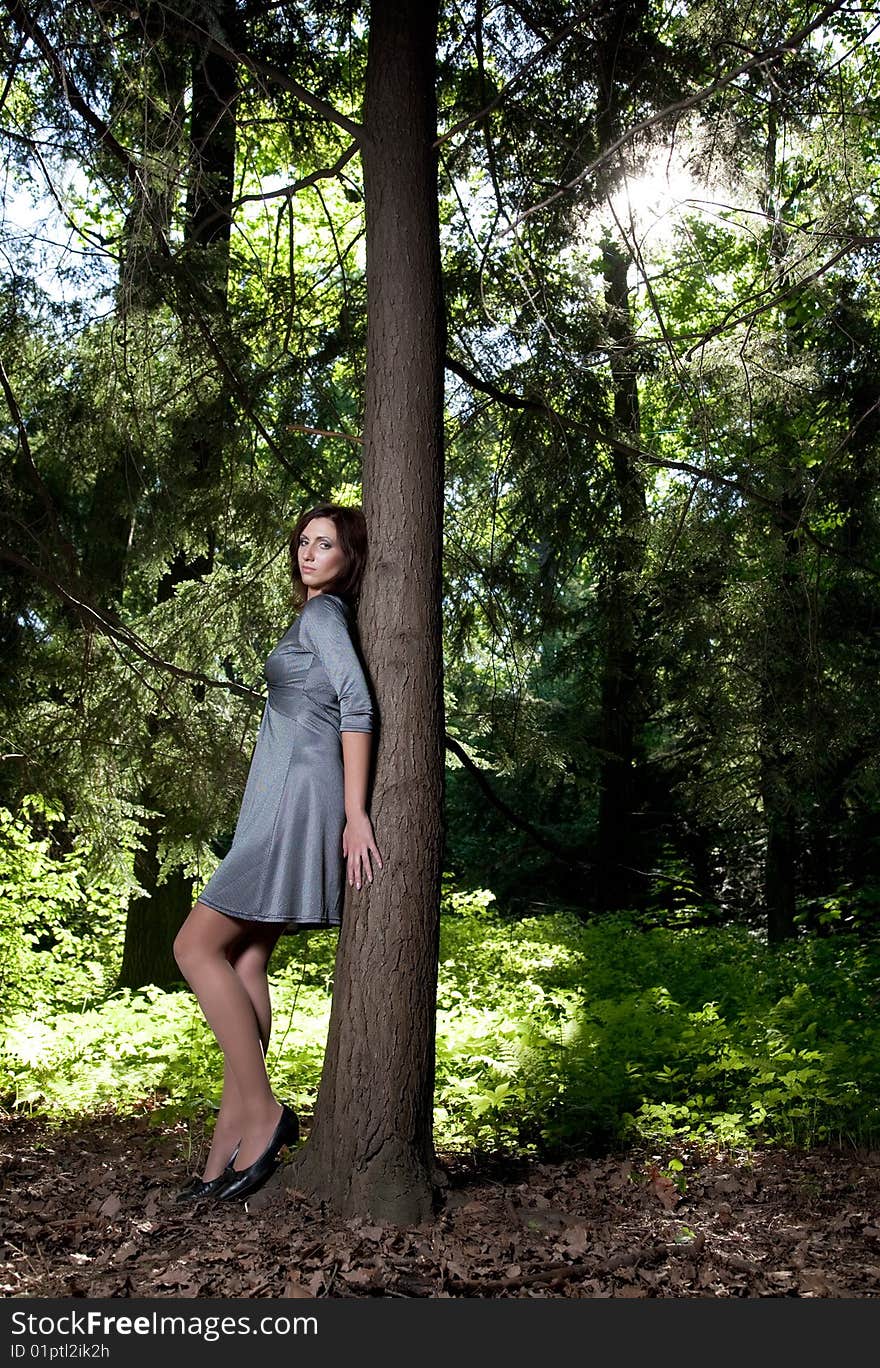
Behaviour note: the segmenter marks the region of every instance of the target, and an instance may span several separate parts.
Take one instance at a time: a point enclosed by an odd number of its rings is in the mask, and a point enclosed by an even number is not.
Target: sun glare
[[[642,251],[649,247],[657,248],[671,240],[686,215],[712,199],[710,190],[695,180],[685,165],[675,163],[664,154],[660,154],[639,174],[628,176],[610,198],[609,205],[613,215],[628,235],[634,237]]]

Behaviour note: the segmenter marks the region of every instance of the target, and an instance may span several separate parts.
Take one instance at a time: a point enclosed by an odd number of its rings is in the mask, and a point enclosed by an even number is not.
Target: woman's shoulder
[[[346,600],[340,596],[332,593],[324,592],[310,596],[306,601],[301,612],[305,613],[308,609],[314,612],[314,605],[319,604],[325,605],[319,611],[334,613],[343,612],[347,617],[350,612],[350,606]]]
[[[351,630],[351,617],[348,604],[340,596],[323,593],[309,597],[303,607],[297,620],[301,628],[301,639],[305,645],[326,644],[339,638],[342,634],[349,635]]]

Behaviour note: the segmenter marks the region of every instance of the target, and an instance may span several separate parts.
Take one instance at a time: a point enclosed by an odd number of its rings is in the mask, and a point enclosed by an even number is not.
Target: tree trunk
[[[368,337],[364,461],[364,508],[370,531],[370,563],[360,613],[360,627],[387,734],[378,747],[372,814],[385,868],[357,894],[347,889],[347,905],[339,941],[326,1057],[311,1134],[290,1168],[289,1181],[340,1213],[408,1225],[431,1217],[436,1200],[432,1123],[444,774],[441,603],[443,481],[442,404],[444,337],[437,198],[435,74],[436,0],[374,0],[371,4],[363,154],[367,224]]]
[[[637,796],[638,737],[645,711],[639,656],[638,582],[643,567],[647,517],[644,479],[634,459],[618,451],[613,454],[613,469],[620,523],[613,543],[612,562],[603,585],[604,642],[599,725],[599,749],[600,755],[596,901],[601,908],[618,909],[630,905],[645,886],[631,867],[638,864],[639,839],[633,823]],[[629,258],[615,243],[607,242],[602,251],[608,313],[608,330],[619,350],[613,355],[611,364],[615,425],[637,446],[639,437],[640,414],[627,281]]]
[[[791,519],[801,510],[803,493],[796,476],[780,505],[789,518],[777,518],[777,531],[783,543],[783,565],[769,625],[769,640],[763,665],[762,720],[760,749],[761,793],[765,824],[764,891],[768,939],[773,944],[796,936],[796,883],[801,854],[797,796],[798,787],[796,745],[807,742],[804,728],[805,698],[810,686],[805,654],[808,649],[798,535],[793,533]]]
[[[228,300],[228,271],[235,165],[237,80],[230,61],[195,48],[191,60],[190,160],[184,248],[190,274],[191,306],[219,316],[225,314]],[[193,883],[177,865],[159,886],[157,848],[166,817],[162,812],[151,820],[145,836],[145,846],[135,860],[135,872],[144,893],[129,904],[119,986],[137,987],[145,983],[167,984],[181,979],[173,958],[171,946],[192,905]],[[228,393],[222,389],[203,432],[193,437],[186,483],[195,496],[217,478],[224,434],[231,412]],[[169,601],[178,586],[212,573],[216,540],[213,526],[204,530],[205,552],[192,554],[179,547],[157,583],[156,604]],[[230,39],[235,15],[234,0],[206,0],[201,18],[205,28],[220,22],[222,35]],[[151,738],[161,730],[162,719],[154,713],[148,721]],[[139,804],[150,809],[148,777]]]
[[[790,811],[784,810],[779,813],[771,812],[767,814],[767,829],[764,874],[764,893],[767,912],[768,943],[779,943],[794,936],[796,905],[795,876],[795,863],[799,850],[796,828]]]
[[[236,109],[238,90],[235,68],[227,58],[212,52],[194,49],[192,56],[192,94],[190,124],[190,148],[191,164],[188,181],[185,234],[187,241],[204,247],[219,244],[228,248],[231,234],[231,204],[233,200],[236,145]],[[221,36],[226,43],[234,43],[236,18],[234,0],[220,0],[215,4],[205,4],[202,24],[219,24]],[[225,307],[227,291],[223,271],[222,301]]]
[[[158,847],[162,832],[162,817],[157,817],[150,820],[142,849],[136,853],[134,865],[135,876],[147,893],[131,900],[127,911],[125,944],[117,986],[135,988],[152,983],[164,988],[181,981],[181,974],[172,954],[173,941],[182,922],[181,909],[188,910],[192,900],[192,881],[185,876],[181,868],[174,869],[161,885],[157,883],[159,870]]]
[[[810,745],[807,721],[810,686],[809,654],[811,637],[802,578],[801,541],[796,528],[803,511],[805,494],[799,454],[799,435],[784,411],[775,424],[776,451],[779,464],[779,509],[772,521],[782,549],[779,579],[769,606],[767,641],[764,657],[760,739],[761,793],[765,824],[765,846],[763,888],[769,943],[779,943],[796,936],[796,884],[801,855],[801,840],[798,816],[798,750]],[[765,157],[766,193],[763,205],[770,228],[769,257],[778,267],[784,263],[787,241],[776,197],[776,177],[778,126],[775,95],[768,106],[768,130]],[[790,309],[798,294],[796,289],[781,308],[787,355],[794,358],[799,349],[799,328],[791,322]]]

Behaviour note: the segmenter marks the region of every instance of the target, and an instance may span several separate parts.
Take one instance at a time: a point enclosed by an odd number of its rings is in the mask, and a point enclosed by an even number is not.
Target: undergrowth
[[[491,893],[452,891],[444,889],[437,1022],[435,1141],[444,1150],[477,1149],[550,1156],[628,1142],[680,1141],[696,1145],[875,1143],[880,1131],[880,947],[845,933],[773,947],[744,927],[643,926],[634,914],[605,915],[585,924],[566,911],[511,922],[496,914]],[[0,858],[0,959],[6,1003],[0,1049],[0,1104],[61,1119],[111,1105],[122,1111],[148,1108],[159,1119],[193,1117],[216,1105],[222,1081],[220,1055],[188,989],[113,990],[124,920],[107,889],[89,887],[76,853],[56,868],[44,847],[34,852],[6,813],[5,852]],[[273,963],[274,1027],[268,1062],[276,1091],[307,1114],[316,1097],[328,1024],[336,932],[321,931],[282,938]]]

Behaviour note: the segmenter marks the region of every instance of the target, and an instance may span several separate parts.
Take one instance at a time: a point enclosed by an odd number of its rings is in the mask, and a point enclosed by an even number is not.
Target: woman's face
[[[346,557],[338,543],[337,530],[331,518],[319,517],[311,520],[299,535],[298,560],[300,575],[307,588],[309,598],[328,589],[336,578],[345,568]]]

